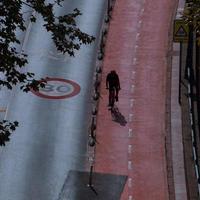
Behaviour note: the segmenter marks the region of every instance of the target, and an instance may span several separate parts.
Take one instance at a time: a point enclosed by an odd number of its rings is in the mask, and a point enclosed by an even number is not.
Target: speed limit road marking
[[[80,86],[75,82],[71,80],[64,79],[58,78],[47,78],[46,81],[45,88],[40,88],[40,90],[38,91],[33,91],[31,92],[38,96],[43,98],[50,99],[63,99],[72,97],[76,95],[80,92]]]

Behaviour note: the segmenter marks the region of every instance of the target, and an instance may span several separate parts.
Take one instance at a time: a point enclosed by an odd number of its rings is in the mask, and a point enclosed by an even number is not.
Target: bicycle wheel
[[[116,91],[112,90],[110,92],[110,105],[112,109],[114,107],[115,99],[115,92]]]

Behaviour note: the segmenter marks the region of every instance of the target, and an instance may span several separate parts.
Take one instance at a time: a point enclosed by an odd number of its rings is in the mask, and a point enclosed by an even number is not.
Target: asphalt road
[[[20,126],[16,130],[7,146],[0,148],[0,200],[56,200],[58,197],[69,170],[84,170],[87,159],[87,138],[92,106],[91,101],[91,96],[93,76],[95,68],[95,62],[100,31],[103,23],[103,17],[105,13],[106,1],[99,1],[87,0],[83,1],[77,0],[67,0],[62,8],[57,8],[56,14],[65,14],[71,11],[75,8],[79,8],[83,15],[77,19],[81,30],[93,35],[98,39],[91,46],[83,46],[74,58],[62,54],[57,51],[51,39],[51,35],[45,31],[42,27],[43,22],[40,16],[37,16],[37,23],[30,25],[24,37],[23,49],[29,56],[29,62],[24,71],[30,71],[35,73],[37,78],[49,77],[55,80],[48,82],[48,88],[40,92],[51,97],[45,98],[36,95],[31,92],[27,94],[20,91],[19,87],[15,87],[7,100],[7,110],[5,116],[6,119],[19,121]],[[68,98],[58,99],[51,99],[52,96],[63,96],[73,91],[73,85],[67,84],[63,79],[75,82],[80,87],[76,94]]]

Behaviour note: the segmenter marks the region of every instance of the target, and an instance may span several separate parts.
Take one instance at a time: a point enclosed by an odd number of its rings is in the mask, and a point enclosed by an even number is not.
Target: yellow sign
[[[187,25],[186,25],[182,19],[177,19],[175,20],[174,21],[174,26],[173,41],[176,42],[186,42],[188,41],[189,29]]]

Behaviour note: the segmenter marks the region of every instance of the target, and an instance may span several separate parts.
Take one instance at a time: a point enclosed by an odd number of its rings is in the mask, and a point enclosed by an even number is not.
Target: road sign
[[[72,97],[76,95],[80,92],[80,86],[76,83],[74,81],[60,78],[47,78],[46,81],[47,82],[45,88],[40,88],[40,90],[38,91],[33,91],[32,89],[32,93],[33,93],[38,96],[43,98],[50,99],[63,99]]]
[[[187,25],[186,25],[182,19],[177,19],[175,20],[174,21],[174,26],[173,41],[176,42],[186,42],[188,41],[189,29]]]

